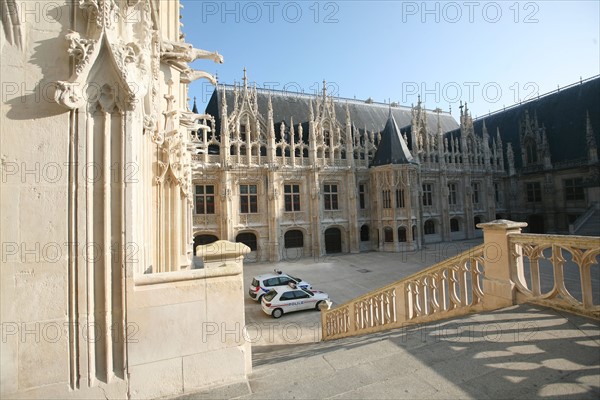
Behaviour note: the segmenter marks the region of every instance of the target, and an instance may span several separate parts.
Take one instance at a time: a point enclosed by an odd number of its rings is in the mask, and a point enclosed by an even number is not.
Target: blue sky
[[[182,0],[183,30],[188,42],[199,48],[220,51],[226,62],[220,65],[204,60],[197,60],[191,67],[218,74],[219,83],[240,82],[246,66],[249,81],[263,88],[268,87],[291,92],[316,93],[326,79],[329,93],[340,97],[397,102],[406,106],[416,102],[419,94],[428,109],[439,107],[457,116],[459,101],[468,101],[473,117],[480,116],[567,85],[600,74],[600,10],[598,1],[460,1],[454,2],[390,1],[302,1],[290,2],[268,1],[210,1]],[[206,81],[195,81],[190,88],[190,98],[197,97],[198,107],[202,111],[214,88]]]

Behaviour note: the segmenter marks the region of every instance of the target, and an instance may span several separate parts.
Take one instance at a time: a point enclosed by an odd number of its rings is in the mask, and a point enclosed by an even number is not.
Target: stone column
[[[515,222],[507,220],[495,220],[491,222],[478,224],[477,227],[483,229],[484,237],[484,266],[485,276],[483,282],[483,288],[484,296],[483,300],[484,308],[488,310],[492,310],[514,305],[514,284],[511,279],[511,264],[513,257],[508,238],[509,234],[521,233],[521,228],[527,227],[527,223],[521,222]],[[518,274],[522,274],[522,266],[515,266]]]

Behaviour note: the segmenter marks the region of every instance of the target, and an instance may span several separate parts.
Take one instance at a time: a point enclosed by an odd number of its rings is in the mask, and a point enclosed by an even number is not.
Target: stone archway
[[[327,254],[340,253],[342,252],[342,236],[341,232],[339,228],[329,228],[324,232],[325,242],[325,249]]]

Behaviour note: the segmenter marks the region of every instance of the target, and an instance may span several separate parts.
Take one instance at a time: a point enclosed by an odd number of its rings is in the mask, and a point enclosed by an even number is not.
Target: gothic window
[[[393,241],[393,232],[392,228],[388,227],[385,227],[384,230],[384,239],[386,243],[394,242]]]
[[[538,162],[537,151],[535,143],[534,143],[530,141],[526,145],[526,163],[529,164],[533,164]]]
[[[566,200],[584,200],[585,198],[583,183],[583,178],[573,178],[564,180],[565,194]]]
[[[244,145],[240,146],[240,150],[239,155],[245,156],[246,154],[246,147],[247,146]]]
[[[240,185],[240,213],[257,213],[258,209],[257,204],[258,204],[257,185]]]
[[[532,203],[541,202],[542,198],[541,197],[541,186],[540,182],[529,182],[531,183],[526,183],[526,188],[527,202]]]
[[[406,242],[407,240],[406,228],[402,227],[399,227],[398,230],[398,241],[401,242]]]
[[[368,225],[363,225],[361,226],[360,235],[360,240],[363,242],[369,241],[369,229]]]
[[[494,182],[494,195],[495,201],[498,205],[499,204],[501,203],[500,192],[500,185],[498,182]]]
[[[302,231],[298,230],[290,230],[285,233],[284,238],[284,244],[285,248],[303,248],[304,245],[303,240],[303,235]]]
[[[236,242],[245,244],[247,246],[252,250],[250,251],[256,251],[257,249],[257,239],[255,234],[250,232],[245,232],[247,233],[241,233],[236,236]]]
[[[214,185],[195,185],[195,206],[196,214],[215,214],[215,208]]]
[[[338,192],[336,184],[324,184],[324,206],[325,210],[338,210]]]
[[[450,220],[450,231],[452,232],[456,232],[460,231],[460,227],[459,222],[457,218],[453,218],[451,219]]]
[[[433,220],[427,220],[424,225],[424,234],[426,235],[435,234],[435,224]]]
[[[284,195],[285,211],[289,212],[292,211],[300,211],[300,198],[299,185],[295,184],[290,184],[288,185],[284,185]]]
[[[405,206],[404,194],[404,190],[400,189],[396,189],[396,193],[395,191],[396,197],[396,208],[404,208]]]
[[[359,205],[360,209],[365,209],[366,206],[365,201],[365,185],[363,184],[359,184]]]
[[[433,204],[433,185],[431,184],[423,184],[422,189],[423,187],[423,206],[432,206]]]
[[[456,205],[457,203],[457,184],[455,183],[452,183],[448,184],[449,193],[448,198],[448,204],[451,205]]]
[[[245,124],[241,124],[243,125],[240,125],[240,139],[245,142],[246,142],[247,138],[247,128]]]
[[[471,184],[472,190],[472,203],[475,204],[479,204],[480,200],[480,184],[478,183],[473,183]]]
[[[388,209],[391,208],[391,201],[390,194],[390,190],[383,190],[382,193],[382,205],[384,209]]]
[[[329,130],[325,130],[324,133],[324,144],[327,146],[331,147],[331,141],[330,134]]]

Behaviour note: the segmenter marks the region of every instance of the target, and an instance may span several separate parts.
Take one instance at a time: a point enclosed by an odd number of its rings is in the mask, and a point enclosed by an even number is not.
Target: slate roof
[[[404,140],[401,136],[400,131],[393,116],[390,111],[384,130],[381,133],[381,141],[374,156],[371,166],[377,166],[393,164],[407,164],[409,163],[416,164]]]
[[[290,122],[290,117],[293,117],[294,125],[302,124],[304,140],[308,144],[308,133],[309,101],[313,101],[313,109],[316,113],[316,96],[273,90],[257,89],[257,98],[259,113],[266,119],[268,99],[270,93],[272,102],[276,136],[279,140],[279,125],[282,120],[288,127]],[[389,104],[377,103],[367,103],[360,100],[340,98],[334,98],[335,111],[337,119],[343,126],[346,121],[346,105],[349,109],[352,125],[363,134],[365,128],[370,132],[381,132],[385,127],[390,109]],[[222,85],[214,91],[205,111],[216,118],[216,130],[220,133],[220,117],[221,95]],[[403,106],[391,107],[392,115],[397,122],[398,126],[406,126],[412,124],[411,108]],[[444,132],[458,128],[458,122],[448,112],[440,112],[440,124]],[[429,132],[433,134],[437,132],[437,113],[428,109],[426,113]],[[228,112],[233,109],[233,86],[226,85],[225,89]]]
[[[490,138],[496,138],[497,127],[499,128],[505,155],[508,142],[512,143],[516,168],[522,168],[519,126],[521,118],[524,118],[525,110],[529,111],[530,121],[537,112],[539,126],[545,126],[553,167],[560,163],[567,164],[573,161],[586,159],[588,150],[586,139],[586,113],[588,111],[595,137],[596,143],[600,147],[600,75],[582,82],[574,84],[519,105],[485,116],[474,121],[474,128],[477,135],[482,136],[482,127],[484,119]],[[460,137],[460,129],[446,133],[447,137],[452,134],[456,137]]]

